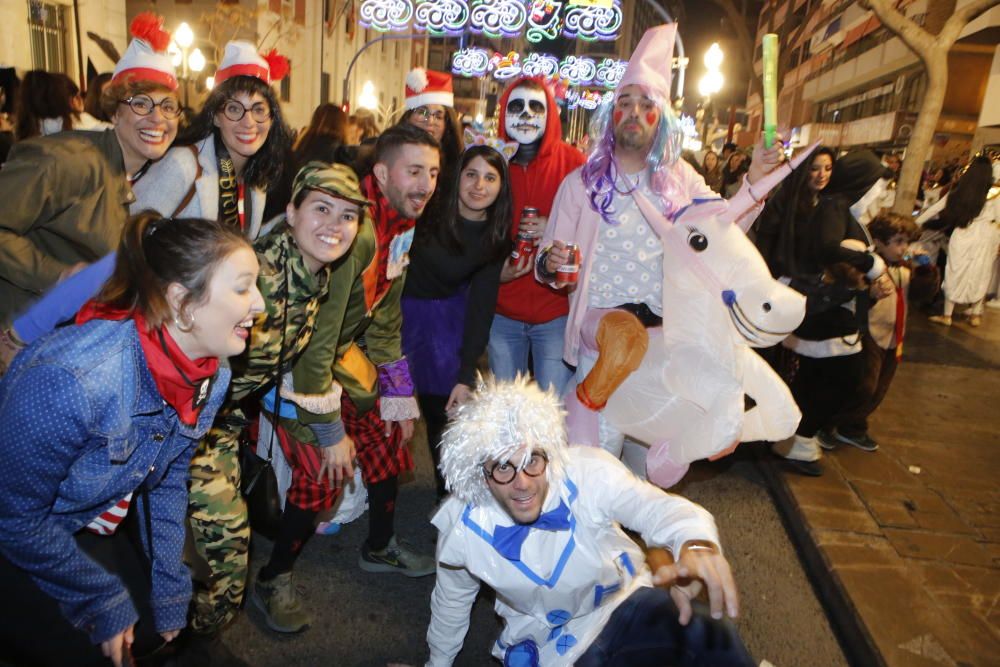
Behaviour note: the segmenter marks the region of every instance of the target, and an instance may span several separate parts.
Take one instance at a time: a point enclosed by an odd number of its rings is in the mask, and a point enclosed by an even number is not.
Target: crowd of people
[[[892,176],[872,153],[817,149],[771,197],[753,188],[785,160],[780,146],[706,153],[700,170],[682,159],[667,70],[675,25],[651,29],[639,43],[612,102],[595,117],[588,156],[563,140],[559,106],[544,79],[512,79],[499,101],[498,137],[462,125],[446,73],[417,69],[407,75],[403,117],[382,131],[325,103],[294,142],[271,84],[287,74],[288,61],[236,40],[226,45],[211,94],[185,124],[162,21],[147,12],[133,22],[131,43],[109,77],[92,83],[85,99],[65,76],[33,71],[21,81],[15,142],[0,174],[0,195],[9,203],[0,230],[0,557],[0,592],[23,603],[2,611],[0,657],[39,665],[155,663],[167,644],[177,665],[242,665],[222,638],[248,589],[251,526],[240,454],[254,434],[291,471],[268,557],[247,596],[273,632],[300,633],[312,620],[293,584],[294,563],[358,472],[368,499],[368,533],[357,562],[366,572],[436,577],[427,640],[430,665],[450,665],[460,650],[480,582],[495,590],[504,628],[491,653],[506,664],[583,665],[673,664],[684,654],[710,665],[755,665],[730,621],[739,611],[738,595],[711,514],[636,477],[620,462],[623,436],[606,448],[571,447],[563,406],[585,423],[595,445],[609,398],[642,361],[653,328],[671,326],[663,305],[663,247],[643,207],[654,201],[668,216],[720,195],[755,223],[751,233],[772,274],[805,295],[805,319],[780,348],[762,351],[788,382],[803,415],[795,436],[773,449],[800,472],[820,475],[821,449],[846,444],[875,451],[866,422],[887,391],[902,352],[908,294],[938,278],[932,264],[911,269],[907,248],[923,222],[885,212],[876,202]],[[943,324],[950,324],[956,302],[972,304],[970,322],[977,324],[998,242],[990,163],[978,158],[926,215],[922,254],[937,253],[949,234]],[[415,467],[409,447],[418,417],[424,419],[441,503],[432,520],[439,532],[436,554],[423,553],[396,534],[395,515],[401,476]],[[199,559],[206,575],[193,580],[187,565]],[[703,584],[711,604],[691,604]],[[618,525],[642,535],[642,549]],[[476,379],[484,353],[490,374]]]

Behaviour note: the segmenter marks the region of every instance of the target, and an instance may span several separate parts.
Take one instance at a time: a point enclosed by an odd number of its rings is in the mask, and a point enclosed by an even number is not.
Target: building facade
[[[761,38],[770,31],[780,35],[778,126],[791,137],[793,145],[805,145],[815,141],[843,149],[866,146],[881,151],[905,151],[927,84],[920,60],[868,10],[855,0],[780,0],[763,8],[758,25],[754,66],[758,78],[762,72]],[[949,54],[949,81],[931,160],[945,160],[967,154],[972,146],[987,95],[987,85],[997,48],[997,31],[1000,24],[1000,8],[995,8],[967,26]],[[949,16],[935,0],[902,0],[896,6],[911,20],[932,32],[942,26]],[[759,92],[753,91],[748,97],[749,127],[741,143],[749,143],[762,126],[762,103]],[[969,0],[958,0],[959,7]]]
[[[5,0],[0,3],[0,67],[12,67],[21,73],[35,68],[65,73],[84,89],[90,72],[110,71],[115,63],[97,41],[87,36],[88,32],[96,34],[120,53],[124,52],[127,41],[126,0],[90,0],[86,2],[74,2],[70,0]]]

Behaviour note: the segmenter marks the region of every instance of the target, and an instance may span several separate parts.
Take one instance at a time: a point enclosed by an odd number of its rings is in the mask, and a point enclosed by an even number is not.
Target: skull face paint
[[[530,144],[540,139],[545,131],[547,119],[547,98],[544,91],[522,86],[514,89],[508,98],[505,116],[505,129],[509,137],[521,144]]]

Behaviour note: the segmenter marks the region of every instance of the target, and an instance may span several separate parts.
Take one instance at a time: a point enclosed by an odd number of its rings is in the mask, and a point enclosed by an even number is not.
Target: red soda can
[[[535,247],[534,239],[529,235],[518,233],[515,246],[511,254],[511,258],[516,261],[523,257],[529,257],[534,253]]]
[[[580,268],[581,255],[579,247],[575,244],[569,243],[565,245],[569,253],[568,261],[564,265],[560,266],[556,272],[556,281],[564,283],[575,284],[577,281]]]

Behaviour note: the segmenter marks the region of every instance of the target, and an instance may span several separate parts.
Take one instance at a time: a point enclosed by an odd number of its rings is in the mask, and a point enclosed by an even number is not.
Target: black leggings
[[[434,466],[437,494],[439,500],[446,495],[444,479],[439,469],[440,455],[439,447],[442,435],[448,420],[445,408],[449,397],[444,396],[427,394],[419,394],[417,398],[420,409],[426,425],[428,443]]]

